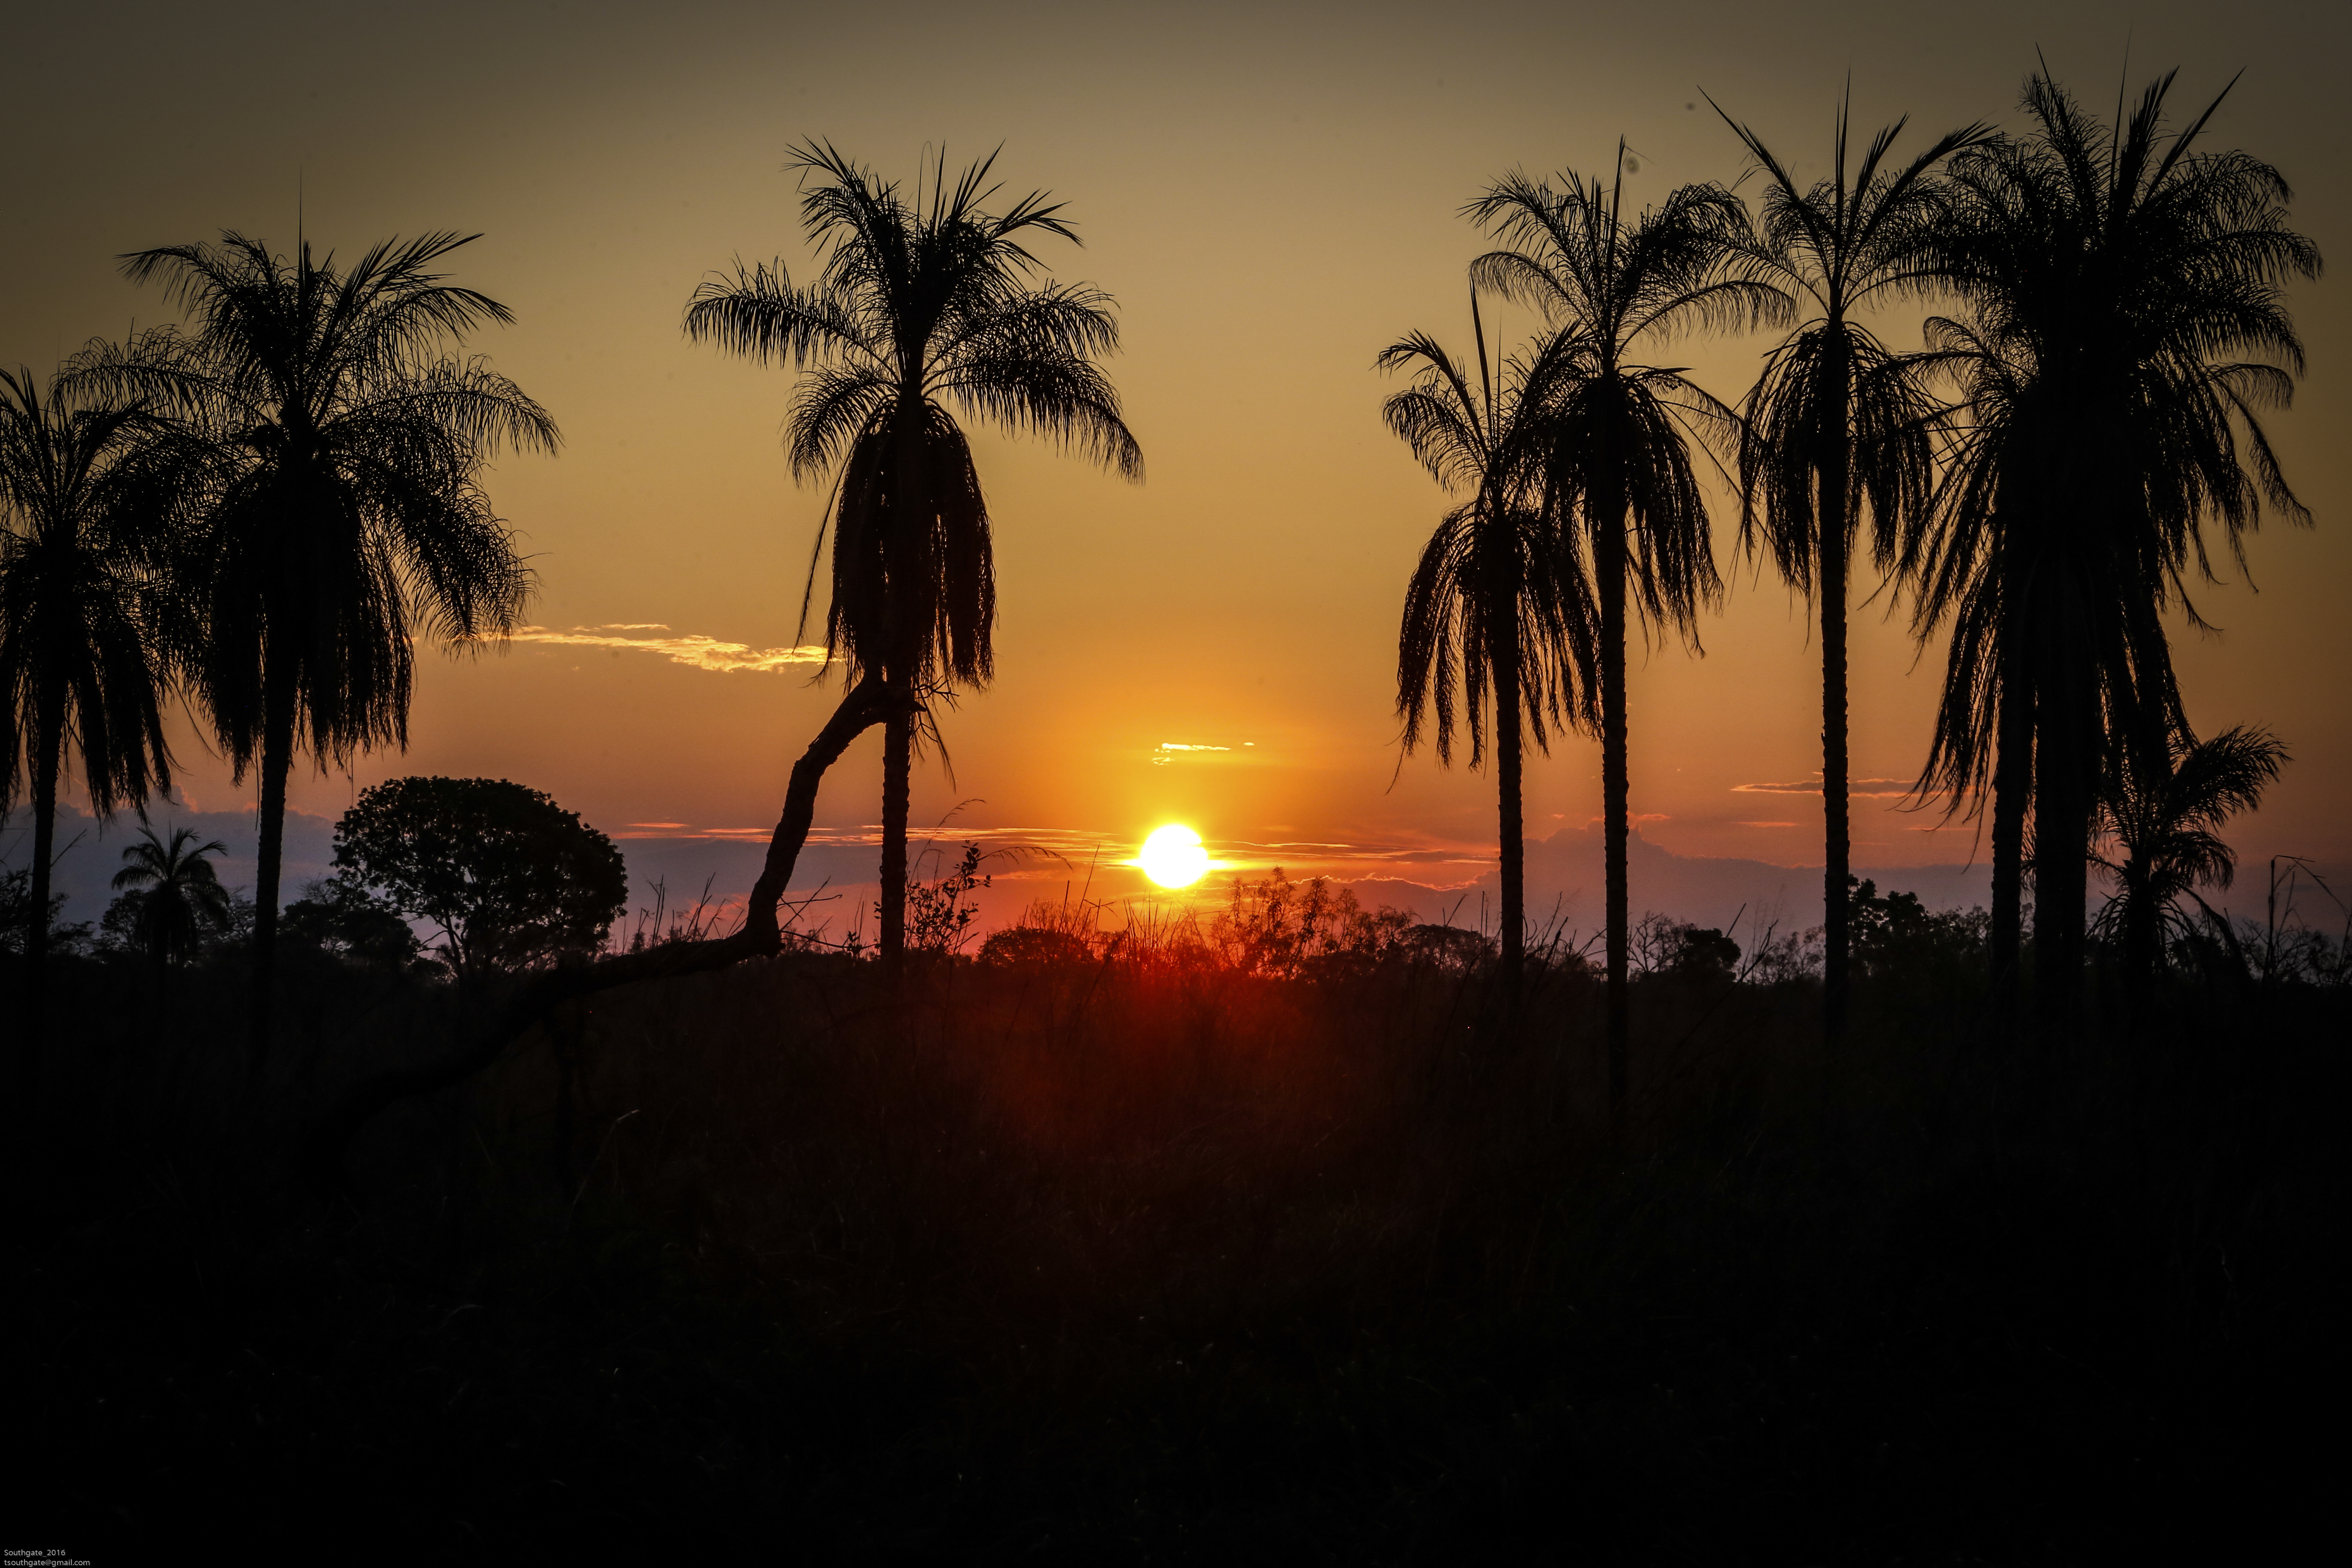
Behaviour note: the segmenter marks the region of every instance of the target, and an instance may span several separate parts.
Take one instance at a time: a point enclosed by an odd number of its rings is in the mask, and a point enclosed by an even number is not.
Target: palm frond
[[[1025,242],[1039,234],[1076,240],[1062,205],[1034,192],[993,213],[992,152],[950,178],[944,152],[919,178],[915,199],[827,142],[811,140],[793,148],[786,168],[799,175],[802,226],[819,260],[818,281],[796,288],[781,260],[704,282],[687,307],[687,335],[761,363],[790,363],[801,373],[784,431],[795,479],[834,478],[826,530],[834,553],[826,645],[857,679],[873,673],[924,688],[987,680],[992,669],[993,578],[989,520],[966,438],[946,409],[1044,439],[1139,480],[1143,458],[1100,361],[1118,347],[1111,299],[1096,288],[1037,279],[1043,268]]]

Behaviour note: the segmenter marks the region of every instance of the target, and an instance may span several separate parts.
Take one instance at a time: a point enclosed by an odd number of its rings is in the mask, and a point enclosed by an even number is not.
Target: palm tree
[[[1524,397],[1539,406],[1546,427],[1543,484],[1547,503],[1566,531],[1585,530],[1597,589],[1606,859],[1609,1087],[1612,1114],[1622,1114],[1630,1049],[1627,856],[1630,832],[1624,660],[1629,599],[1649,627],[1675,629],[1695,645],[1696,607],[1720,595],[1705,504],[1690,447],[1694,437],[1728,459],[1738,447],[1738,416],[1674,368],[1643,362],[1636,356],[1685,331],[1782,320],[1789,301],[1768,283],[1735,273],[1731,264],[1751,246],[1746,213],[1736,196],[1717,184],[1686,184],[1630,223],[1621,216],[1622,143],[1618,181],[1610,186],[1565,173],[1561,188],[1516,174],[1497,183],[1466,211],[1507,246],[1473,263],[1475,283],[1538,309],[1559,328]]]
[[[139,391],[204,424],[215,441],[203,518],[178,572],[197,636],[191,674],[238,778],[257,764],[260,773],[251,1041],[257,1067],[268,1051],[287,783],[296,752],[308,751],[322,768],[383,743],[404,744],[418,626],[460,646],[503,636],[518,623],[531,579],[478,482],[485,461],[505,446],[552,453],[561,438],[547,413],[479,358],[455,358],[448,350],[477,327],[512,320],[504,305],[446,280],[435,265],[476,237],[439,234],[375,244],[346,270],[302,244],[292,261],[229,231],[219,243],[162,247],[125,258],[133,281],[160,281],[195,325],[145,333],[130,353],[91,350],[76,365],[89,383]]]
[[[154,640],[154,579],[148,566],[171,520],[157,455],[166,426],[137,406],[79,398],[55,378],[45,392],[30,371],[0,372],[0,807],[13,805],[20,782],[27,785],[34,816],[22,1069],[28,1095],[37,1083],[58,793],[69,752],[79,752],[88,800],[101,817],[170,787],[172,760],[162,724],[168,674]]]
[[[866,674],[879,676],[893,710],[886,722],[880,956],[894,965],[904,951],[907,818],[913,744],[928,698],[991,679],[995,593],[989,516],[969,444],[953,414],[1044,437],[1139,479],[1143,460],[1098,359],[1118,347],[1111,298],[1095,288],[1036,281],[1041,266],[1024,243],[1032,233],[1077,240],[1059,205],[1033,192],[996,216],[982,209],[999,188],[987,183],[993,154],[947,182],[942,153],[929,202],[852,163],[830,144],[798,147],[788,166],[803,172],[802,224],[823,263],[815,283],[795,287],[781,260],[703,283],[686,310],[686,333],[757,362],[807,367],[787,422],[785,446],[797,480],[834,472],[832,601],[827,618],[827,651],[846,662],[853,689]]]
[[[1525,737],[1548,752],[1548,727],[1575,721],[1597,725],[1593,694],[1598,636],[1590,585],[1574,536],[1562,537],[1540,502],[1540,411],[1525,398],[1528,373],[1541,363],[1510,362],[1499,388],[1492,372],[1474,290],[1471,319],[1478,344],[1477,380],[1434,340],[1416,331],[1383,350],[1375,363],[1382,371],[1419,366],[1412,385],[1386,400],[1384,420],[1447,491],[1468,496],[1446,514],[1423,552],[1408,590],[1399,644],[1398,705],[1406,752],[1416,749],[1433,708],[1440,761],[1451,762],[1458,679],[1475,767],[1486,753],[1486,708],[1491,692],[1498,801],[1503,979],[1507,993],[1515,996],[1524,963],[1525,919],[1522,774]]]
[[[1893,564],[1905,525],[1924,512],[1935,479],[1932,424],[1939,406],[1920,388],[1912,365],[1886,347],[1857,317],[1881,301],[1919,293],[1936,282],[1924,253],[1945,204],[1933,168],[1950,154],[1986,137],[1978,124],[1949,132],[1899,168],[1886,163],[1904,120],[1876,133],[1849,177],[1847,107],[1836,117],[1832,177],[1802,188],[1753,130],[1725,118],[1766,175],[1760,231],[1747,258],[1754,272],[1805,303],[1807,317],[1772,350],[1747,401],[1739,462],[1743,543],[1751,554],[1767,547],[1785,581],[1818,603],[1822,665],[1822,792],[1825,818],[1823,1032],[1832,1044],[1843,1032],[1849,987],[1849,798],[1846,607],[1850,567],[1864,509],[1870,513],[1872,554],[1882,570]]]
[[[2103,128],[2044,76],[2030,79],[2024,100],[2037,127],[2032,138],[1969,149],[1949,169],[1957,195],[1935,258],[1967,302],[1961,320],[1930,321],[1931,356],[1958,383],[1964,416],[1934,514],[1902,563],[1921,584],[1916,624],[1923,635],[1948,616],[1955,626],[1936,737],[1922,784],[1960,798],[1990,783],[1994,795],[1995,967],[2014,963],[2028,809],[2032,818],[2037,1006],[2046,1024],[2071,1020],[2079,987],[2091,828],[2100,783],[2116,745],[2159,749],[2185,729],[2162,616],[2176,602],[2202,626],[2187,590],[2191,573],[2214,580],[2203,524],[2216,521],[2242,567],[2242,540],[2267,503],[2308,523],[2278,466],[2259,416],[2289,401],[2303,353],[2281,293],[2286,280],[2317,275],[2317,249],[2286,226],[2287,186],[2275,170],[2241,152],[2200,153],[2195,144],[2222,98],[2176,135],[2162,126],[2170,73],[2149,85],[2129,120]]]
[[[2128,982],[2138,989],[2156,979],[2168,933],[2185,933],[2189,920],[2179,905],[2185,897],[2212,915],[2195,890],[2203,886],[2227,890],[2234,876],[2235,854],[2219,835],[2229,816],[2258,807],[2263,793],[2289,759],[2284,744],[2263,730],[2235,727],[2202,742],[2178,732],[2161,749],[2130,746],[2116,749],[2102,787],[2094,833],[2113,849],[2097,861],[2114,879],[2117,889],[2094,926],[2100,935],[2120,942]]]
[[[115,890],[141,889],[133,931],[140,946],[160,965],[184,963],[194,955],[205,930],[226,928],[232,917],[232,902],[207,857],[226,853],[226,846],[217,839],[197,845],[194,830],[175,827],[167,844],[150,827],[142,827],[141,841],[127,846],[121,853],[122,868],[110,881]]]

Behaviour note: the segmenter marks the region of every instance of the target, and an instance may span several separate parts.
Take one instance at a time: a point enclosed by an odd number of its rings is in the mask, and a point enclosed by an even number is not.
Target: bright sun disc
[[[1198,880],[1209,868],[1209,857],[1198,834],[1183,826],[1171,825],[1154,830],[1141,847],[1137,861],[1148,877],[1162,887],[1172,889],[1186,887]]]

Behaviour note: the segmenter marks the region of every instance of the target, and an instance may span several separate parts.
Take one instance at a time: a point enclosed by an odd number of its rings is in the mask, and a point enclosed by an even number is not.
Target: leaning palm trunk
[[[777,910],[812,824],[817,792],[825,773],[856,738],[874,724],[898,716],[879,679],[870,677],[856,682],[792,770],[782,813],[747,904],[743,926],[727,938],[659,945],[582,966],[544,972],[523,982],[460,1049],[436,1062],[385,1072],[367,1080],[317,1125],[306,1140],[300,1156],[305,1177],[321,1190],[349,1190],[343,1158],[353,1137],[395,1102],[449,1088],[490,1066],[513,1042],[567,1002],[626,984],[721,969],[748,958],[772,956],[783,946]]]

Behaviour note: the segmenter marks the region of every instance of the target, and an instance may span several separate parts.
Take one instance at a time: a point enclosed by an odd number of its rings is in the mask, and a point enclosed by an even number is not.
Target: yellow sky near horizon
[[[1491,845],[1493,795],[1485,776],[1395,754],[1393,638],[1406,576],[1444,500],[1381,425],[1373,353],[1410,327],[1467,343],[1463,265],[1482,247],[1457,208],[1506,169],[1602,168],[1622,132],[1639,158],[1629,198],[1742,172],[1736,143],[1698,95],[1702,86],[1810,173],[1826,153],[1832,104],[1850,68],[1859,128],[1910,112],[1909,145],[1971,118],[2009,121],[2037,43],[2059,77],[2095,102],[2113,93],[2128,37],[2131,82],[2179,63],[2183,111],[2247,68],[2212,134],[2276,163],[2296,186],[2297,224],[2338,258],[2352,230],[2346,134],[2330,79],[2352,37],[2342,5],[1978,5],[1962,31],[1949,11],[1854,5],[1772,14],[1711,1],[1673,14],[1603,6],[1208,6],[1123,15],[1075,6],[132,6],[32,17],[7,69],[20,125],[0,201],[0,362],[46,367],[89,336],[164,318],[163,301],[115,276],[114,255],[236,228],[286,242],[299,187],[308,235],[347,253],[390,233],[483,230],[453,270],[517,311],[517,325],[474,342],[563,426],[562,454],[501,464],[491,487],[540,574],[533,636],[496,655],[423,660],[409,752],[363,758],[352,778],[297,777],[296,805],[333,816],[364,784],[405,772],[504,775],[545,790],[609,831],[762,829],[837,687],[813,686],[797,612],[824,490],[792,485],[776,442],[791,380],[685,342],[677,321],[694,284],[737,257],[806,265],[784,149],[812,134],[899,176],[943,140],[951,163],[998,145],[1008,194],[1044,186],[1067,201],[1086,244],[1041,249],[1057,277],[1098,282],[1119,300],[1126,350],[1111,365],[1149,467],[1135,487],[1033,443],[974,433],[998,539],[998,682],[944,718],[956,775],[918,774],[915,818],[970,824],[1131,836],[1178,819],[1216,842]],[[2316,529],[2267,525],[2250,549],[2261,594],[2233,583],[2199,596],[2222,637],[2179,630],[2177,654],[2200,729],[2268,722],[2297,757],[2266,808],[2235,835],[2247,857],[2294,851],[2352,865],[2342,782],[2352,766],[2350,459],[2343,441],[2352,318],[2332,279],[2295,295],[2313,371],[2273,434]],[[1818,669],[1802,605],[1736,558],[1720,516],[1717,555],[1733,589],[1695,658],[1675,641],[1637,655],[1631,685],[1634,807],[1649,837],[1681,853],[1818,864]],[[1920,656],[1884,595],[1854,614],[1853,750],[1859,865],[1963,860],[1974,831],[1892,808],[1923,756],[1941,649]],[[1529,834],[1582,826],[1599,812],[1597,746],[1570,735],[1529,770]],[[818,823],[847,830],[875,818],[879,742],[869,735],[827,779]],[[1717,395],[1738,397],[1766,343],[1726,338],[1675,350]],[[188,793],[210,810],[239,795],[191,742]]]

